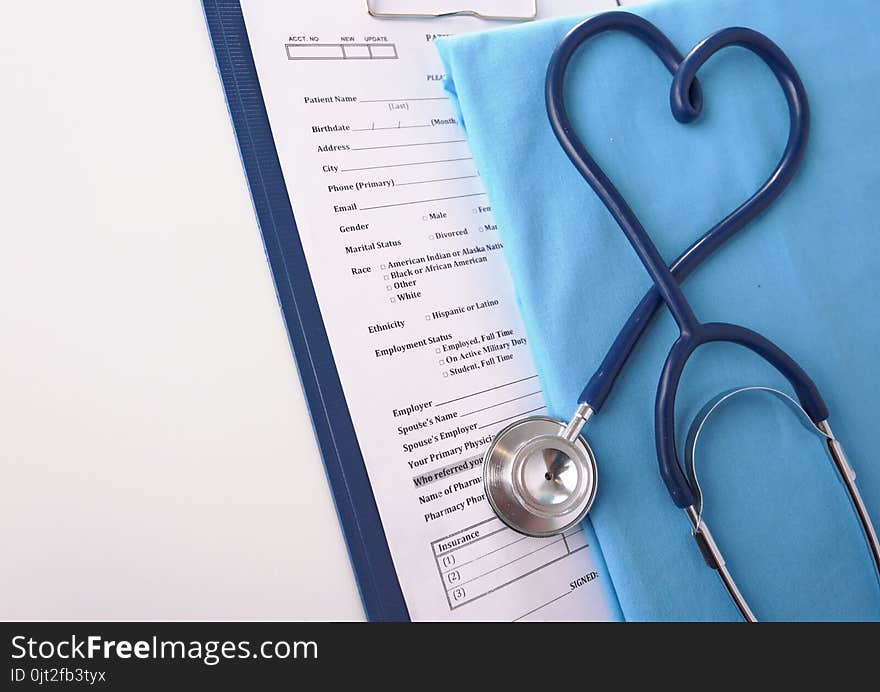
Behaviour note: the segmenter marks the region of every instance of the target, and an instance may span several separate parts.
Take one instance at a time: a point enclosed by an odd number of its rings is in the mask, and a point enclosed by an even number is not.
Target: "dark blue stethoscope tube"
[[[683,57],[659,29],[637,15],[624,12],[609,12],[586,20],[570,31],[556,48],[548,68],[545,96],[548,114],[553,131],[571,161],[599,197],[623,231],[654,283],[631,315],[579,399],[596,411],[602,407],[625,363],[658,307],[665,303],[681,331],[667,358],[658,387],[655,410],[656,445],[661,474],[672,497],[678,507],[690,507],[696,499],[678,460],[674,434],[674,412],[675,394],[687,359],[702,344],[719,341],[736,343],[751,349],[781,372],[789,380],[806,412],[817,423],[828,418],[828,410],[814,383],[792,358],[761,335],[738,325],[699,322],[679,285],[703,261],[772,203],[789,183],[802,159],[809,132],[809,108],[803,85],[792,64],[774,43],[756,31],[738,27],[724,29],[707,37]],[[585,148],[573,128],[564,101],[564,77],[572,56],[585,41],[605,31],[622,31],[637,37],[652,50],[673,76],[670,99],[673,115],[679,122],[688,123],[697,118],[702,108],[702,93],[695,73],[714,53],[728,46],[744,47],[759,56],[772,70],[784,92],[790,112],[790,132],[787,145],[775,170],[755,194],[692,244],[669,268],[627,202]]]

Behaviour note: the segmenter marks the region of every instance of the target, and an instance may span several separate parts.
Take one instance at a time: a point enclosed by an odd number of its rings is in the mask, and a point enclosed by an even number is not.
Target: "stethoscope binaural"
[[[655,403],[655,434],[660,473],[675,504],[686,511],[695,539],[708,565],[716,571],[745,619],[756,619],[733,579],[702,515],[703,500],[695,470],[695,454],[698,437],[709,417],[728,399],[747,392],[772,392],[793,406],[823,439],[859,518],[880,579],[880,544],[855,482],[855,475],[828,423],[828,410],[815,384],[792,358],[760,334],[739,325],[699,322],[679,285],[705,259],[769,206],[787,186],[802,158],[809,133],[809,108],[802,82],[788,58],[767,36],[743,27],[726,28],[707,37],[683,57],[660,30],[635,14],[611,11],[581,22],[563,38],[551,58],[546,79],[545,97],[550,124],[562,148],[620,226],[654,283],[631,315],[579,398],[579,405],[570,423],[547,417],[525,418],[498,432],[484,456],[484,485],[488,500],[499,517],[514,530],[536,537],[561,533],[583,519],[596,497],[597,473],[595,456],[581,433],[588,419],[600,410],[631,353],[657,309],[665,303],[680,330],[662,370]],[[744,47],[763,59],[776,77],[788,102],[791,134],[776,169],[756,193],[690,246],[669,268],[631,208],[577,137],[567,112],[563,92],[565,72],[573,55],[586,40],[606,31],[625,31],[646,43],[673,76],[670,99],[673,116],[683,124],[694,121],[702,109],[702,93],[695,73],[715,53],[728,46]],[[722,395],[708,404],[691,428],[686,447],[688,478],[679,463],[674,430],[675,395],[687,360],[699,346],[712,342],[728,342],[747,347],[777,369],[791,383],[798,401],[784,393],[764,387],[745,387]]]

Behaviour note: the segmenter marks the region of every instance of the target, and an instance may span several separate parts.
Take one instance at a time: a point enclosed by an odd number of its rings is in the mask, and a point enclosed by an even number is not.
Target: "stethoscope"
[[[564,532],[583,519],[597,495],[596,458],[581,432],[588,419],[600,410],[631,353],[657,309],[665,303],[681,332],[663,366],[655,402],[655,433],[660,472],[674,503],[688,514],[694,538],[708,566],[717,571],[745,620],[756,619],[736,584],[703,517],[703,499],[696,472],[696,444],[709,418],[730,399],[750,393],[772,393],[793,407],[812,430],[822,438],[853,503],[880,579],[880,544],[855,482],[855,475],[828,423],[828,410],[814,382],[791,357],[760,334],[739,325],[698,321],[679,284],[702,262],[778,198],[791,179],[804,154],[809,131],[809,108],[804,88],[795,69],[783,52],[764,35],[744,27],[726,28],[710,35],[683,57],[660,30],[635,14],[611,11],[581,22],[562,39],[551,59],[546,78],[545,97],[550,124],[562,148],[620,226],[654,283],[635,309],[580,396],[577,410],[569,422],[542,416],[521,419],[497,433],[484,457],[484,483],[486,495],[497,515],[514,530],[532,536],[548,536]],[[695,73],[713,54],[730,45],[746,48],[764,60],[776,77],[786,97],[790,115],[790,132],[787,145],[775,170],[755,194],[690,246],[669,268],[633,211],[578,138],[568,115],[563,94],[564,77],[572,56],[585,41],[606,31],[626,31],[647,44],[673,76],[670,98],[673,115],[680,123],[694,122],[702,109],[702,93]],[[684,367],[698,346],[712,342],[731,342],[750,349],[780,372],[792,386],[797,398],[767,387],[746,387],[726,392],[709,403],[691,426],[686,447],[686,475],[679,462],[674,427],[675,398]]]

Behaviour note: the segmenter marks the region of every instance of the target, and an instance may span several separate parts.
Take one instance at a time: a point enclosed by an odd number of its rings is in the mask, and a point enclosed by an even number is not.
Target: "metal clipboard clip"
[[[426,12],[382,12],[373,8],[370,0],[365,0],[367,12],[371,17],[379,19],[426,19],[443,18],[457,16],[469,16],[484,20],[499,21],[524,22],[535,20],[538,14],[538,0],[532,0],[531,15],[497,15],[485,14],[473,9],[462,9],[436,13]]]

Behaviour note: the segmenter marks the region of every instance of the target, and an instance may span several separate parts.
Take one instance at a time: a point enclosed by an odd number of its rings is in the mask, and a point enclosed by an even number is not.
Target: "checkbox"
[[[431,316],[429,315],[425,315],[425,319],[426,321],[430,321],[431,320]]]
[[[390,302],[393,303],[397,302],[396,301],[396,298],[392,297],[391,299],[390,297]]]
[[[391,291],[393,287],[391,285],[387,285],[386,288],[387,291]]]
[[[443,372],[443,377],[448,377],[449,373],[446,371]]]
[[[435,353],[440,354],[441,352],[441,348],[436,348],[435,351]]]

